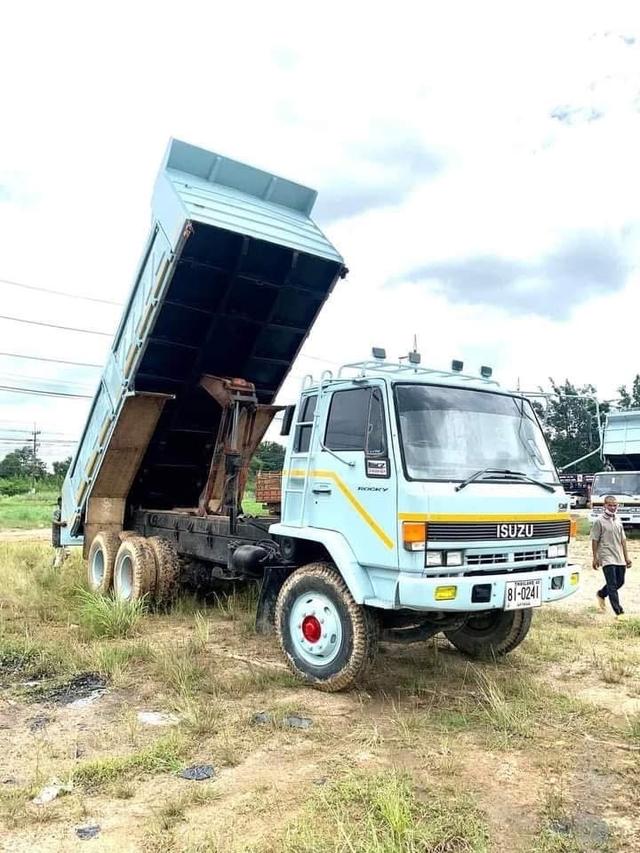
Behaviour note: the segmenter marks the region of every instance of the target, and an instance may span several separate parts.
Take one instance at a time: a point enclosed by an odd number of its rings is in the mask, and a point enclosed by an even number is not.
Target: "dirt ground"
[[[610,615],[596,614],[593,599],[599,579],[587,560],[589,541],[581,538],[572,548],[572,559],[586,563],[581,590],[559,607],[542,608],[524,645],[501,663],[471,663],[442,640],[410,646],[384,646],[367,682],[349,693],[328,695],[297,685],[288,675],[276,640],[253,635],[250,611],[236,601],[183,605],[171,614],[144,616],[138,635],[130,640],[83,640],[73,614],[62,619],[3,597],[3,567],[0,562],[0,639],[8,641],[0,667],[0,850],[15,853],[31,851],[144,851],[312,853],[373,850],[388,853],[515,853],[577,853],[591,851],[640,851],[640,621],[621,628]],[[473,840],[462,826],[432,846],[411,846],[398,836],[393,846],[375,847],[372,840],[347,844],[344,825],[319,825],[314,845],[294,840],[307,812],[338,780],[384,779],[389,772],[407,775],[422,801],[450,803],[449,823],[464,803],[471,802],[487,832]],[[42,643],[47,662],[73,651],[74,670],[24,672],[8,649],[27,627],[29,642]],[[640,614],[640,540],[630,545],[637,564],[623,593],[628,612]],[[54,779],[70,783],[70,790],[44,806],[31,799]],[[176,772],[193,764],[212,765],[216,776],[206,781],[186,781]],[[75,671],[96,672],[100,679],[93,684],[61,690]],[[171,714],[166,726],[148,725],[138,718],[140,712]],[[34,558],[19,541],[12,546],[27,566]],[[97,825],[97,836],[83,841],[77,832]],[[322,815],[330,814],[333,801],[327,793]],[[311,721],[307,729],[289,718]]]
[[[26,529],[14,528],[0,530],[0,542],[31,541],[51,541],[51,530],[48,528]]]

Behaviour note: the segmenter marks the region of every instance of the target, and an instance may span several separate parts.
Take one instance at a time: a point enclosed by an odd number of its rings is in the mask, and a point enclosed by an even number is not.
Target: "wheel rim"
[[[133,589],[133,565],[131,557],[125,553],[118,562],[117,571],[117,587],[118,597],[122,599],[129,600],[131,597]]]
[[[91,562],[90,568],[91,582],[93,587],[97,589],[102,585],[105,573],[105,563],[104,552],[99,547],[93,555]]]
[[[343,633],[342,624],[338,610],[330,598],[320,593],[312,593],[299,596],[294,603],[289,616],[289,631],[294,651],[306,663],[316,666],[326,666],[333,662],[341,649]]]

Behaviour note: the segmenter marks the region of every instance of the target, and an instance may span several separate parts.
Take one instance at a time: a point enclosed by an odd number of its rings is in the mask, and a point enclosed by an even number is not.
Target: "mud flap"
[[[267,567],[265,570],[257,606],[255,625],[256,633],[265,635],[276,633],[274,624],[276,601],[281,588],[285,580],[291,573],[293,567]]]

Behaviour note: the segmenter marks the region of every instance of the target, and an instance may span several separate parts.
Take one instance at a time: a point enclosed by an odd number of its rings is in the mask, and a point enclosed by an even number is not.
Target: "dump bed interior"
[[[80,536],[87,504],[91,496],[121,501],[122,506],[164,509],[195,507],[207,475],[220,415],[219,405],[198,385],[203,374],[243,378],[255,384],[259,403],[272,402],[337,278],[346,273],[341,257],[309,217],[316,195],[312,190],[173,139],[157,180],[153,200],[153,227],[81,441],[63,488],[63,517],[70,520],[69,538]],[[146,425],[137,436],[130,416],[123,431],[124,415],[132,400],[145,401]],[[109,453],[112,441],[118,446],[121,460]],[[110,460],[118,469],[109,473]]]
[[[631,470],[636,471],[640,470],[640,409],[608,413],[604,436],[603,452],[605,457],[613,466],[617,470]]]

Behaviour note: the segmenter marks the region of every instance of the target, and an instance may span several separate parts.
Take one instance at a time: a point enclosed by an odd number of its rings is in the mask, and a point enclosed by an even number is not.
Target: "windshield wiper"
[[[537,485],[550,492],[555,492],[555,488],[551,484],[545,483],[530,476],[523,472],[511,471],[507,471],[503,473],[513,476],[515,476],[524,480],[527,482]]]
[[[512,473],[504,469],[486,468],[478,471],[459,484],[455,488],[456,492],[461,490],[468,485],[478,480],[486,474],[499,474]]]
[[[555,490],[553,486],[533,478],[523,472],[513,471],[509,469],[504,469],[486,468],[477,472],[455,487],[455,492],[459,491],[471,483],[479,480],[486,475],[501,475],[498,477],[492,477],[489,479],[500,479],[504,480],[510,477],[514,477],[539,486],[547,491],[554,492]]]

